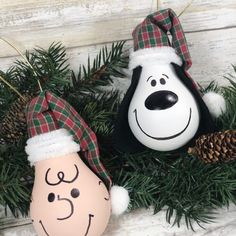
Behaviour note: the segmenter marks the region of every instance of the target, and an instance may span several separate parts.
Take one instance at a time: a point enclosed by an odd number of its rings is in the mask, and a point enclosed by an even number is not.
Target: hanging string
[[[18,94],[20,98],[21,98],[25,101],[26,101],[23,95],[14,87],[0,75],[0,80],[13,90],[14,92]]]
[[[20,51],[17,47],[4,38],[2,37],[0,37],[0,39],[6,43],[11,47],[17,52],[18,52],[18,53],[26,63],[27,64],[28,64],[33,71],[34,75],[35,75],[39,86],[39,88],[42,93],[42,90],[43,92],[42,87],[38,78],[37,77],[38,77],[36,72],[35,71],[33,67],[27,59]]]
[[[151,11],[150,12],[152,11],[152,8],[154,4],[154,1],[156,1],[156,9],[159,10],[160,10],[161,2],[161,0],[153,0],[152,3],[151,7]],[[179,17],[184,13],[185,13],[187,9],[191,6],[194,0],[191,0],[189,4],[188,2],[188,5],[182,10],[178,16]]]
[[[161,0],[152,0],[150,9],[149,13],[150,15],[153,11],[154,10],[154,11],[158,10],[159,6],[159,1]],[[154,9],[153,8],[154,6]]]
[[[178,17],[181,17],[182,14],[186,12],[186,11],[192,4],[194,0],[191,0],[189,4],[179,13]]]

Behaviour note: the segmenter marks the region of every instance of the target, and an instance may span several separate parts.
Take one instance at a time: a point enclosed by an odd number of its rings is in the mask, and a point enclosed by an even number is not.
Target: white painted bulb
[[[135,137],[144,145],[152,149],[160,151],[169,151],[177,149],[183,146],[193,138],[198,129],[200,118],[200,113],[196,101],[191,93],[181,81],[176,74],[172,65],[161,64],[157,65],[143,66],[137,87],[130,104],[128,112],[128,119],[129,125]]]

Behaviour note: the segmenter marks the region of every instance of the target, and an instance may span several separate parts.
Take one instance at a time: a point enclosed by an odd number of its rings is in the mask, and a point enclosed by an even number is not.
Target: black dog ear
[[[133,71],[133,73],[130,87],[128,89],[120,105],[114,129],[113,135],[113,139],[114,147],[120,151],[123,152],[129,152],[129,153],[141,151],[145,149],[145,146],[143,145],[136,139],[131,130],[128,121],[128,112],[129,106],[133,96],[138,84],[142,70],[142,66],[137,66]]]
[[[200,122],[198,130],[194,138],[196,138],[201,135],[203,134],[215,132],[216,131],[216,127],[214,122],[206,105],[202,98],[202,97],[196,86],[196,85],[191,78],[188,77],[183,68],[178,65],[174,63],[171,63],[177,75],[182,82],[189,90],[194,97],[197,102],[200,113]]]

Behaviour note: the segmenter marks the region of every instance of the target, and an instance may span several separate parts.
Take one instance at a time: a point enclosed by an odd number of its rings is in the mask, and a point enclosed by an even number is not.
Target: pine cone
[[[0,136],[1,134],[0,140],[0,144],[9,144],[16,143],[26,132],[27,127],[26,123],[25,112],[25,108],[27,104],[33,97],[32,95],[24,95],[24,99],[20,98],[19,98],[14,102],[13,103],[0,124]]]
[[[214,163],[219,161],[226,162],[236,159],[236,130],[227,130],[225,131],[212,133],[210,134],[200,136],[196,141],[195,147],[191,148],[188,149],[188,153],[191,154],[198,156],[200,159],[206,163]]]

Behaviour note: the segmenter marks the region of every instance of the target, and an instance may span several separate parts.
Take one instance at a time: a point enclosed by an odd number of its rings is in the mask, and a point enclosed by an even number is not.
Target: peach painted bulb
[[[39,236],[100,236],[104,231],[109,221],[111,210],[111,206],[109,193],[105,185],[83,162],[77,153],[73,153],[62,156],[39,161],[35,163],[35,180],[32,195],[32,201],[30,205],[30,214],[36,231]]]

